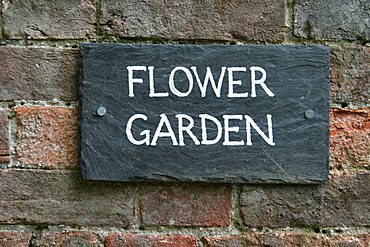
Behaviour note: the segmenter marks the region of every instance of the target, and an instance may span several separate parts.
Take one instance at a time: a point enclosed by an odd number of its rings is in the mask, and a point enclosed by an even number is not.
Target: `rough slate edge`
[[[79,106],[79,148],[79,161],[81,176],[82,179],[91,180],[111,181],[128,182],[177,182],[216,183],[232,183],[255,184],[307,184],[305,185],[314,184],[323,184],[327,182],[329,175],[329,144],[330,132],[329,125],[330,109],[329,105],[330,81],[329,75],[330,63],[329,55],[330,51],[330,47],[319,46],[327,49],[327,59],[326,64],[327,74],[326,79],[327,83],[322,86],[322,91],[326,93],[327,99],[326,106],[327,126],[325,143],[326,149],[326,155],[325,162],[323,159],[325,174],[321,175],[319,179],[300,178],[300,179],[289,180],[289,181],[279,178],[268,179],[264,178],[255,178],[248,180],[236,177],[210,178],[175,178],[163,175],[162,175],[157,178],[144,178],[136,177],[132,179],[123,180],[101,179],[90,177],[84,171],[88,165],[84,161],[81,156],[81,147],[82,139],[80,135],[81,131],[81,126],[83,97],[82,93],[83,83],[83,68],[84,58],[81,62],[80,87],[79,93],[80,97]],[[92,46],[100,44],[88,44],[84,43],[80,45],[80,51],[83,57],[88,53]],[[172,46],[189,46],[187,45],[169,45]],[[153,46],[151,45],[147,45],[137,44],[141,46]],[[271,45],[279,47],[284,45]],[[247,45],[251,47],[255,45]],[[108,45],[115,45],[113,44],[105,44]],[[191,46],[198,46],[196,45],[188,45]]]

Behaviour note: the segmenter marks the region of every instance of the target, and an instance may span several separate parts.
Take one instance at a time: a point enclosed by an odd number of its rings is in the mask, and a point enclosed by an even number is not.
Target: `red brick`
[[[32,235],[31,233],[27,232],[0,232],[0,246],[5,247],[26,247],[30,246],[30,242]]]
[[[196,247],[197,241],[197,236],[181,235],[148,235],[140,234],[136,235],[128,234],[121,234],[115,233],[117,234],[107,235],[105,242],[105,247],[119,247],[123,246],[128,247],[163,247],[161,246],[168,247],[180,247],[184,246],[189,247]]]
[[[96,246],[97,247],[101,245],[99,243],[99,239],[98,235],[91,232],[83,231],[72,231],[56,232],[52,232],[48,231],[46,232],[42,232],[41,239],[41,240],[37,242],[38,246],[87,246],[92,247]]]
[[[219,185],[206,185],[188,184],[190,185],[158,186],[150,186],[143,188],[141,204],[142,212],[142,220],[145,225],[166,225],[189,226],[229,226],[231,223],[231,190],[229,186]]]
[[[93,0],[66,0],[62,1],[34,0],[23,1],[21,0],[4,1],[3,10],[3,30],[5,38],[16,39],[23,39],[27,38],[36,39],[73,39],[95,37],[95,29],[94,24],[96,11]]]
[[[253,234],[239,235],[223,237],[209,238],[205,238],[208,247],[217,247],[226,246],[230,247],[245,246],[272,246],[270,247],[279,246],[291,247],[300,246],[325,246],[327,243],[325,235],[313,234],[286,233],[283,232],[276,232],[278,233],[264,234]]]
[[[78,49],[48,48],[34,48],[16,47],[2,46],[0,49],[0,100],[61,100],[70,101],[78,99],[78,92],[79,68],[80,55]]]
[[[6,163],[10,162],[11,159],[10,156],[0,156],[0,163]]]
[[[77,167],[78,147],[77,141],[78,118],[76,109],[72,109],[57,107],[16,107],[17,118],[18,120],[17,136],[19,140],[16,150],[17,156],[22,165],[31,165],[45,167]]]
[[[332,169],[348,171],[355,170],[361,170],[370,169],[369,165],[370,163],[370,110],[368,109],[357,110],[343,109],[333,109],[331,112],[330,137],[330,163]]]
[[[8,169],[0,171],[0,223],[5,224],[48,225],[87,226],[129,227],[136,223],[136,213],[137,188],[134,184],[94,181],[89,181],[81,180],[79,172],[75,171],[67,171],[24,169]]]
[[[245,226],[250,227],[309,227],[320,226],[329,227],[345,225],[346,226],[368,226],[370,223],[370,173],[340,173],[336,174],[332,174],[328,182],[323,185],[249,185],[244,185],[241,192],[239,201],[241,208],[241,213]]]
[[[178,39],[184,39],[243,40],[268,41],[283,41],[284,37],[282,27],[285,26],[285,5],[283,0],[241,1],[203,1],[181,0],[165,1],[161,0],[151,1],[127,1],[106,0],[101,2],[102,11],[100,23],[107,34],[122,37],[136,37]]]
[[[362,247],[369,246],[370,234],[350,235],[340,235],[331,237],[321,234],[298,233],[286,232],[274,232],[276,233],[264,234],[250,234],[221,237],[209,238],[205,238],[206,246],[211,247],[222,247],[226,246],[230,247],[249,246],[269,246],[274,247],[283,246],[288,247],[305,246],[328,247],[341,246]]]
[[[331,94],[331,100],[336,103],[342,104],[355,103],[369,104],[370,90],[370,84],[368,83],[370,80],[370,47],[366,47],[352,46],[354,47],[338,48],[333,48],[331,52]]]
[[[10,151],[9,132],[9,122],[8,118],[7,113],[6,111],[0,110],[0,163],[9,162],[10,160]]]
[[[342,234],[344,235],[340,235],[336,236],[330,238],[332,243],[335,243],[335,246],[342,247],[366,247],[370,246],[370,234],[347,235]]]

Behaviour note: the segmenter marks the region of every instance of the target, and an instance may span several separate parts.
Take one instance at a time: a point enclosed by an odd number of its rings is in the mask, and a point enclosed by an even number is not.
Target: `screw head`
[[[99,116],[104,116],[106,113],[106,108],[104,107],[99,107],[97,110],[98,117]]]
[[[306,110],[305,115],[306,118],[313,118],[315,115],[314,111],[312,110]]]

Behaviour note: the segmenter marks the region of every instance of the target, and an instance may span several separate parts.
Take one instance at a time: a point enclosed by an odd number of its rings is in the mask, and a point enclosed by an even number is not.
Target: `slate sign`
[[[281,46],[175,45],[101,44],[80,44],[83,55],[79,129],[80,165],[83,179],[96,180],[127,181],[193,181],[216,182],[258,183],[321,183],[327,180],[328,172],[329,116],[329,48],[320,46]]]

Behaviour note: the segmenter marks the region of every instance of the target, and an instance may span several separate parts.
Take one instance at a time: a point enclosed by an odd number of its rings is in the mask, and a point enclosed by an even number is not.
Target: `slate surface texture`
[[[83,56],[80,95],[79,143],[81,172],[83,179],[121,181],[188,181],[246,183],[301,183],[314,184],[326,182],[328,176],[329,112],[329,48],[321,46],[276,46],[173,45],[103,44],[80,44]],[[209,79],[206,95],[202,97],[197,75],[201,85],[205,82],[207,66],[212,73],[215,89]],[[201,114],[207,114],[217,119],[220,127],[208,117],[202,126]],[[206,145],[203,139],[205,130],[208,140],[220,139],[215,144]],[[155,87],[152,93],[163,93],[150,98],[150,83]],[[253,67],[264,68],[266,79],[260,69],[253,71]],[[215,95],[220,81],[220,96]],[[255,125],[249,124],[246,118],[254,120]],[[256,97],[251,97],[254,83]],[[130,117],[133,125],[127,127]],[[171,91],[171,74],[174,86]]]

